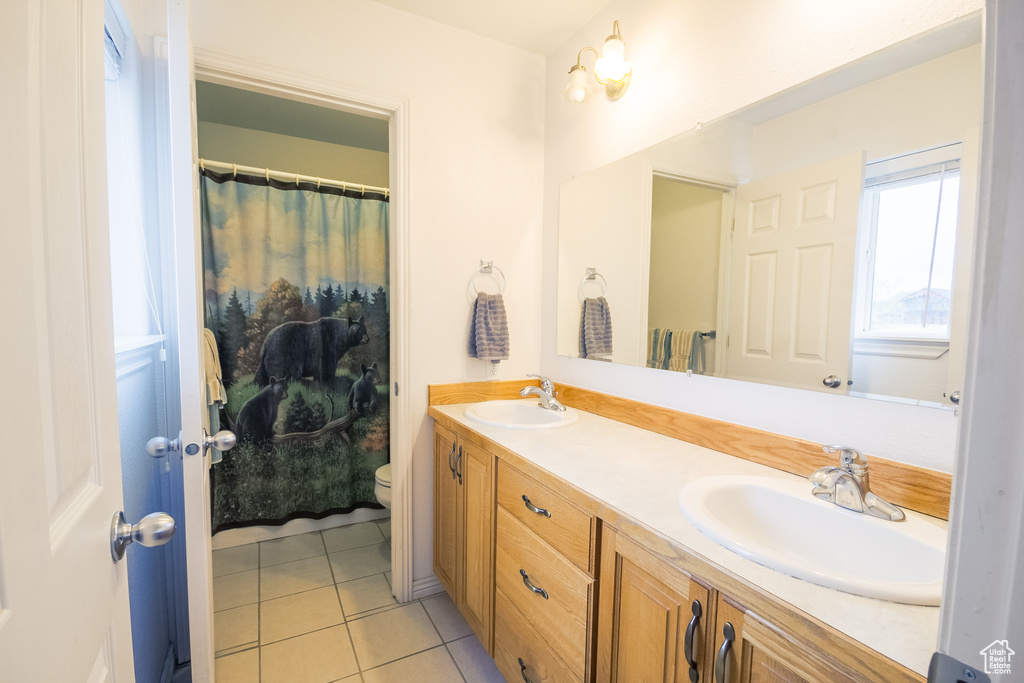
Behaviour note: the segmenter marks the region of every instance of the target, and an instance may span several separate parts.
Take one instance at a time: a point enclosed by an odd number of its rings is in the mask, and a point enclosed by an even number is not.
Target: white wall
[[[875,455],[947,471],[952,470],[956,424],[954,412],[710,378],[678,376],[672,373],[564,358],[555,354],[558,187],[567,179],[603,165],[817,75],[981,8],[981,0],[877,0],[855,3],[822,3],[695,0],[686,4],[669,0],[615,0],[573,37],[548,57],[545,92],[544,305],[543,371],[560,381],[816,441],[843,441]],[[598,45],[618,18],[634,72],[629,92],[616,103],[598,98],[581,106],[568,105],[560,98],[568,70],[581,46]]]
[[[197,49],[217,51],[408,100],[410,113],[409,224],[411,251],[411,386],[401,390],[411,392],[416,435],[413,466],[414,580],[432,577],[432,456],[431,421],[426,418],[427,384],[485,379],[485,364],[467,356],[470,280],[482,259],[492,259],[508,278],[505,294],[511,340],[510,359],[499,367],[501,378],[520,377],[539,368],[540,351],[543,131],[544,62],[541,57],[364,0],[299,0],[286,4],[248,0],[208,0],[193,4],[192,38]]]
[[[198,146],[200,158],[330,179],[381,187],[389,187],[389,164],[387,152],[383,152],[205,121],[198,121]]]

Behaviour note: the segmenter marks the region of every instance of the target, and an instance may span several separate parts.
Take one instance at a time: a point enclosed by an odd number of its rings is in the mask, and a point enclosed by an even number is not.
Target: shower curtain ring
[[[237,178],[237,164],[233,162],[232,167],[232,172],[233,178]]]
[[[299,187],[300,183],[300,174],[298,173],[296,173],[295,180],[297,188]]]

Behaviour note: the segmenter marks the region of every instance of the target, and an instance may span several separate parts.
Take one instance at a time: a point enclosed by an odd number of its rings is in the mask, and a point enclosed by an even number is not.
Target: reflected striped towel
[[[673,330],[672,340],[671,357],[668,364],[668,369],[672,371],[684,372],[688,369],[690,353],[693,337],[695,330],[683,329],[683,330]]]
[[[509,337],[506,314],[502,294],[491,294],[480,292],[473,307],[469,339],[469,356],[496,363],[509,358]]]
[[[612,328],[608,303],[604,297],[584,299],[581,310],[579,337],[580,354],[582,358],[586,358],[605,361],[610,361],[613,347]]]

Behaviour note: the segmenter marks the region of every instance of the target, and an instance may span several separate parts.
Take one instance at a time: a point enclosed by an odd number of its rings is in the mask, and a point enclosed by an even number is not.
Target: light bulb
[[[587,82],[587,74],[585,68],[577,64],[569,71],[570,79],[563,91],[563,95],[567,101],[574,104],[583,102],[589,94],[590,88]]]
[[[595,76],[601,81],[622,81],[631,70],[631,64],[624,59],[624,44],[621,39],[611,35],[606,41],[603,47],[602,56],[597,59],[595,65]]]

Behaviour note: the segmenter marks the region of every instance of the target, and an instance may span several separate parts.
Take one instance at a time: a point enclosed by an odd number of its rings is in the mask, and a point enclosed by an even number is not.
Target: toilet
[[[377,469],[375,473],[375,486],[374,490],[377,501],[386,508],[391,509],[391,464],[389,463]]]

